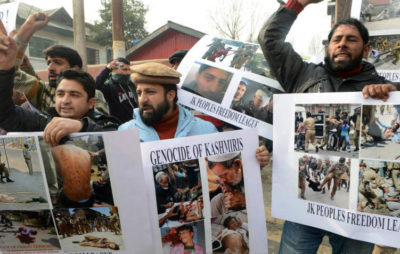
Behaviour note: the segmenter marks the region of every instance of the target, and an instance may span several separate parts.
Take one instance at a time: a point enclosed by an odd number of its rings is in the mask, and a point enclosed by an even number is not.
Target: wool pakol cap
[[[213,156],[208,157],[208,161],[216,163],[219,163],[231,160],[240,155],[240,152],[235,152],[233,153],[225,154]]]
[[[136,84],[140,83],[157,84],[163,85],[164,84],[178,84],[180,81],[181,74],[173,69],[166,66],[167,65],[151,62],[153,63],[147,63],[143,64],[135,65],[131,67],[132,72],[131,77],[132,81]]]

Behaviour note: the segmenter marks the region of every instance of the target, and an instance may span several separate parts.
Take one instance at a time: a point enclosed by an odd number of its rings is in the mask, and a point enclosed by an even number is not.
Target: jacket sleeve
[[[286,37],[297,16],[296,12],[282,6],[270,17],[261,30],[258,39],[259,42],[264,55],[271,69],[272,74],[275,76],[286,92],[294,92],[297,86],[301,85],[305,81],[301,78],[304,78],[304,73],[309,64],[305,63],[299,54],[295,51],[290,43],[285,42]]]
[[[12,99],[13,92],[14,78],[15,68],[6,71],[2,70],[0,72],[0,127],[8,132],[43,131],[45,127],[49,120],[46,116],[37,113],[20,107],[15,105]]]
[[[101,90],[105,95],[104,87],[105,89],[105,83],[107,79],[108,78],[111,71],[106,66],[96,77],[96,89]]]

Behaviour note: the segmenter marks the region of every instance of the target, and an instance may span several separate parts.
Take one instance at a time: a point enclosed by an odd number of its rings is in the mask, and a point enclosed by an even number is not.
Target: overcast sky
[[[215,28],[210,20],[211,13],[217,8],[216,4],[217,0],[154,0],[141,0],[149,10],[146,16],[146,28],[149,33],[166,24],[168,20],[181,24],[206,33],[218,35]],[[327,10],[325,2],[317,4],[308,7],[300,15],[289,35],[288,39],[294,44],[296,50],[303,54],[307,54],[311,44],[315,43],[312,37],[325,38],[330,26],[330,19],[326,14]],[[247,0],[245,2],[249,8],[256,5],[260,16],[259,27],[267,20],[268,16],[272,14],[278,7],[276,0]],[[20,0],[46,10],[63,6],[72,17],[72,0]],[[100,0],[85,0],[85,18],[87,22],[92,23],[99,18],[98,11],[101,7]]]

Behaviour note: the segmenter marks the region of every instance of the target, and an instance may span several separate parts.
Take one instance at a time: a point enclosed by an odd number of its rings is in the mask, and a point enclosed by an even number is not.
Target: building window
[[[98,64],[100,63],[99,58],[99,51],[98,49],[86,48],[87,54],[87,64]]]
[[[32,57],[37,57],[41,58],[44,56],[42,51],[53,45],[56,44],[56,41],[51,40],[37,37],[33,37],[30,39],[29,46],[29,56]]]

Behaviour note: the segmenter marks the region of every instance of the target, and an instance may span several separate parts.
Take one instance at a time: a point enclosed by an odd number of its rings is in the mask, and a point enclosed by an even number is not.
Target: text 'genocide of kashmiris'
[[[228,119],[237,123],[245,126],[251,128],[257,128],[259,121],[255,119],[249,117],[245,115],[240,113],[223,107],[217,104],[204,100],[200,99],[201,98],[192,97],[190,103],[195,106],[202,109],[207,111],[207,112],[216,114],[226,119]]]
[[[227,153],[237,152],[243,150],[243,143],[242,138],[236,138],[234,139],[220,140],[213,142],[202,143],[190,146],[184,146],[154,150],[150,152],[150,159],[153,165],[159,165],[188,160],[195,159],[202,157],[217,155]]]
[[[325,206],[321,204],[308,203],[307,213],[319,216],[328,218],[349,224],[364,227],[368,227],[372,228],[385,230],[389,231],[400,232],[400,221],[394,218],[389,218],[381,216],[367,214],[361,213],[353,213],[353,212],[338,208]]]

